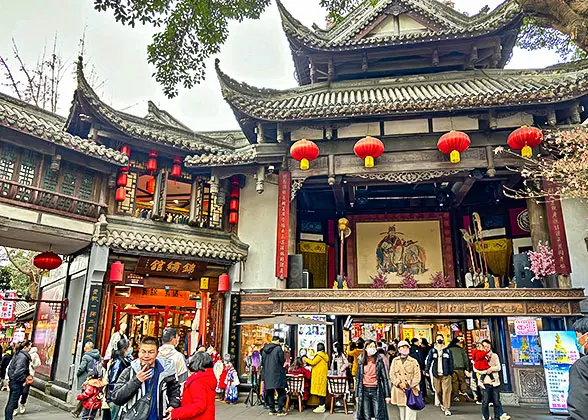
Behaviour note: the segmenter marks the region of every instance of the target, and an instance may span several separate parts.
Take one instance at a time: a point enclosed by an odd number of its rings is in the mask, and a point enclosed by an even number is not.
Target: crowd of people
[[[312,395],[318,400],[318,407],[314,409],[314,413],[324,413],[326,401],[329,375],[340,378],[345,377],[348,382],[349,397],[356,400],[356,420],[388,420],[388,403],[398,407],[401,420],[416,420],[420,404],[424,405],[429,387],[434,394],[435,402],[445,416],[451,416],[452,403],[465,399],[476,402],[481,405],[483,419],[507,420],[511,417],[503,411],[499,396],[501,364],[497,354],[493,352],[489,339],[476,344],[471,360],[465,347],[465,338],[459,335],[447,345],[445,337],[440,334],[435,337],[435,344],[430,346],[426,339],[413,338],[411,342],[395,340],[390,343],[359,339],[350,343],[347,354],[344,354],[339,343],[334,342],[330,358],[323,343],[319,343],[312,359],[303,352],[290,364],[277,335],[270,343],[265,345],[261,352],[261,380],[264,385],[264,403],[270,415],[286,416],[285,406],[288,386],[287,375],[303,376],[304,380],[303,400],[307,402]],[[492,406],[494,412],[491,418],[490,411]]]

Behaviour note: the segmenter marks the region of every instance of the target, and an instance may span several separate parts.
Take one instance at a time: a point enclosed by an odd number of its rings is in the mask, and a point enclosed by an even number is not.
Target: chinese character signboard
[[[276,249],[276,277],[283,279],[287,278],[288,274],[288,253],[289,231],[290,198],[291,188],[291,173],[288,171],[280,171],[279,175],[278,194],[277,240]]]
[[[140,274],[136,273],[132,272],[134,273],[127,273],[126,276],[125,284],[126,286],[135,287],[143,287],[144,285],[144,276]]]
[[[536,320],[533,318],[516,318],[514,322],[515,335],[538,335],[538,329]]]
[[[207,264],[203,262],[191,261],[182,261],[159,258],[151,258],[141,257],[138,262],[136,270],[137,274],[148,274],[152,276],[172,277],[181,278],[199,278],[206,269]]]
[[[539,331],[543,356],[544,366],[550,411],[555,414],[567,414],[567,401],[569,385],[569,370],[571,366],[579,357],[579,353],[576,346],[576,334],[572,331]]]
[[[6,299],[16,299],[17,295],[15,291],[7,291],[5,292],[0,292],[0,322],[5,321],[14,321],[15,300],[3,300]]]
[[[90,288],[90,294],[88,306],[86,313],[86,321],[84,331],[83,342],[85,343],[89,341],[95,343],[99,321],[99,317],[101,304],[102,290],[102,285],[92,285]]]

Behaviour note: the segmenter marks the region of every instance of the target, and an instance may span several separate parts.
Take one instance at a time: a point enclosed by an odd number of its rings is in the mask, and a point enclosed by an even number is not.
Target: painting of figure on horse
[[[389,226],[387,231],[381,233],[383,237],[379,242],[376,249],[377,270],[386,273],[394,273],[402,277],[407,271],[415,275],[424,273],[428,271],[426,253],[424,248],[417,241],[405,238],[403,232],[397,231],[395,224]]]

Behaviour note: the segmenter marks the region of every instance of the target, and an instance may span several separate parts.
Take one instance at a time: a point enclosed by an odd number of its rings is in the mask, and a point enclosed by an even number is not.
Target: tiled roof
[[[242,165],[254,162],[257,156],[257,151],[255,146],[251,145],[235,151],[226,153],[216,154],[208,154],[189,156],[185,158],[184,163],[186,167],[222,166],[235,165]]]
[[[248,254],[248,245],[243,243],[234,235],[222,232],[206,232],[206,229],[202,229],[173,225],[166,231],[164,223],[150,222],[157,223],[158,227],[145,227],[141,225],[141,220],[134,219],[129,223],[120,224],[115,222],[110,223],[110,217],[105,229],[95,232],[93,242],[121,251],[139,251],[214,259],[230,261],[239,261],[245,259]]]
[[[75,112],[76,101],[82,100],[102,119],[122,132],[134,137],[151,142],[169,146],[196,153],[216,153],[231,150],[226,145],[211,138],[181,127],[177,124],[162,123],[161,118],[152,118],[148,119],[139,117],[116,110],[102,102],[86,80],[83,71],[82,59],[79,58],[77,69],[77,77],[78,85],[76,91],[73,109],[68,120],[69,125]]]
[[[83,154],[121,166],[126,164],[128,160],[126,155],[117,151],[96,143],[91,140],[72,135],[64,131],[65,123],[64,118],[14,98],[0,93],[0,125],[34,136],[63,147],[74,150]]]
[[[312,30],[304,26],[289,13],[278,0],[278,5],[282,19],[282,25],[287,37],[309,48],[319,50],[343,50],[363,48],[369,46],[400,45],[434,40],[464,38],[488,34],[499,30],[516,21],[520,21],[522,14],[520,7],[515,0],[506,1],[489,14],[486,10],[471,17],[461,13],[435,0],[379,0],[372,6],[373,0],[366,0],[345,17],[342,22],[327,30]],[[357,37],[360,33],[391,7],[396,8],[398,12],[413,12],[433,23],[440,29],[434,30],[404,32],[399,34],[383,34],[379,36]]]
[[[479,109],[562,102],[588,94],[588,60],[562,67],[558,66],[540,70],[476,70],[374,79],[318,83],[286,90],[259,89],[233,80],[220,71],[217,61],[217,70],[224,97],[236,112],[261,120],[272,121],[307,120],[327,118],[401,114],[444,111],[458,109]]]
[[[166,111],[157,107],[153,102],[149,100],[148,103],[148,113],[145,117],[146,120],[154,121],[163,124],[190,131],[190,128],[185,125]]]

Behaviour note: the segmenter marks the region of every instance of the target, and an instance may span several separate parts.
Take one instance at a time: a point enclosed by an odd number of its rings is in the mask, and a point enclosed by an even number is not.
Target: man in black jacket
[[[119,417],[123,416],[126,412],[131,411],[139,399],[146,395],[151,395],[151,403],[148,415],[144,420],[160,420],[169,418],[169,411],[180,406],[181,401],[180,397],[181,389],[176,377],[175,369],[173,363],[166,359],[158,358],[158,339],[153,337],[144,337],[141,341],[139,352],[139,358],[133,361],[120,375],[111,396],[111,401],[121,407]]]
[[[262,358],[262,377],[265,385],[265,401],[270,410],[270,415],[286,416],[285,410],[287,381],[284,366],[285,358],[283,350],[279,343],[279,336],[274,336],[271,343],[265,345],[262,350],[261,354]],[[276,391],[278,395],[278,409],[276,412],[274,395]]]
[[[17,409],[19,400],[22,394],[27,378],[30,374],[30,369],[29,369],[31,358],[28,352],[31,347],[31,342],[27,340],[27,341],[17,344],[16,348],[17,352],[14,356],[8,368],[9,387],[10,391],[8,401],[5,410],[5,420],[13,420],[14,411]]]
[[[427,357],[425,369],[427,376],[431,370],[433,378],[433,385],[436,393],[441,403],[440,407],[445,416],[451,416],[451,411],[452,377],[454,370],[454,363],[452,354],[447,348],[445,344],[445,337],[441,334],[437,334],[436,338],[436,342],[433,348],[429,353]]]
[[[581,353],[584,355],[576,361],[569,370],[569,391],[567,403],[570,420],[586,420],[588,417],[588,356],[586,355],[588,352],[588,317],[583,317],[576,321],[573,326],[576,333]]]

